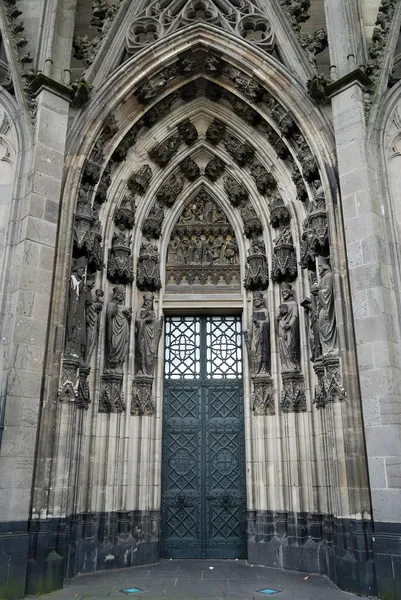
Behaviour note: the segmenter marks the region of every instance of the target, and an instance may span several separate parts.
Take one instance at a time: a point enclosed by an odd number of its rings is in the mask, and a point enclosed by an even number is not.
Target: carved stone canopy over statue
[[[280,282],[283,281],[293,281],[297,276],[297,261],[291,231],[289,226],[285,226],[280,232],[278,237],[274,240],[275,246],[274,246],[272,270],[272,280]]]
[[[145,237],[150,237],[155,239],[159,238],[161,234],[164,217],[164,211],[162,206],[157,202],[155,202],[152,207],[145,220],[142,227],[142,232]]]
[[[224,188],[231,203],[235,208],[248,201],[249,193],[246,187],[241,183],[231,176],[227,175],[229,176],[224,177]]]
[[[136,318],[135,325],[136,338],[135,351],[136,377],[153,377],[154,373],[156,355],[162,329],[163,318],[157,320],[153,304],[154,300],[154,295],[149,292],[144,294],[143,305]]]
[[[239,275],[239,252],[233,229],[226,216],[213,199],[205,190],[201,190],[195,198],[186,206],[173,230],[168,250],[167,265],[167,276],[179,284],[184,277],[190,284],[197,280],[202,284],[208,281],[216,285],[221,277],[229,284],[234,276],[235,280]]]
[[[132,282],[134,278],[132,260],[131,247],[132,237],[121,220],[118,225],[115,229],[112,239],[112,246],[109,250],[107,269],[107,276],[110,281],[118,283],[128,283]]]
[[[254,292],[253,297],[253,305],[252,322],[248,330],[244,332],[244,336],[248,353],[250,372],[252,377],[261,376],[270,374],[271,368],[270,331],[270,322],[268,310],[265,307],[264,297],[262,292]]]
[[[117,227],[121,223],[128,229],[132,229],[134,225],[135,221],[135,203],[133,198],[129,196],[124,196],[121,202],[119,207],[116,208],[114,215],[114,221]]]
[[[291,284],[284,283],[281,286],[282,303],[279,308],[279,312],[277,316],[277,327],[278,343],[281,365],[281,371],[284,373],[299,371],[300,367],[300,350],[299,317],[298,306],[294,298]]]
[[[245,235],[249,238],[254,238],[262,235],[263,231],[263,227],[261,221],[252,205],[249,203],[245,203],[240,207],[240,211],[243,222],[244,230]]]
[[[130,324],[132,317],[132,309],[124,306],[125,292],[125,288],[122,284],[113,288],[113,295],[107,307],[106,318],[106,363],[109,370],[120,372],[127,357],[129,340]]]
[[[159,189],[156,195],[156,199],[168,207],[172,206],[184,187],[184,182],[183,178],[173,174]]]
[[[137,283],[138,288],[142,290],[156,291],[161,288],[159,258],[158,247],[149,240],[147,240],[141,244],[140,252],[138,260]]]
[[[244,285],[245,288],[251,290],[263,290],[268,287],[269,277],[265,246],[264,241],[257,239],[253,239],[250,247],[248,251],[246,274]]]
[[[152,176],[152,170],[149,165],[145,164],[137,171],[131,175],[127,183],[130,190],[134,193],[138,193],[141,195],[145,194],[149,187]]]
[[[322,257],[319,262],[319,270],[320,280],[317,287],[318,293],[318,325],[321,348],[323,356],[330,354],[337,354],[338,349],[336,315],[335,316],[334,277],[331,268],[329,259]]]

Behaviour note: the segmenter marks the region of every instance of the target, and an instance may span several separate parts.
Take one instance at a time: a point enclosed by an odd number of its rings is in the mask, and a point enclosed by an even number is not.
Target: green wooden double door
[[[165,354],[163,458],[162,495],[162,558],[244,558],[246,554],[245,534],[246,502],[245,484],[241,321],[239,317],[171,317],[166,320]]]

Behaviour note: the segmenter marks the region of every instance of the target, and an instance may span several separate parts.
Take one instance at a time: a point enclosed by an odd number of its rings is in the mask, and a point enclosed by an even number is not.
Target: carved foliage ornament
[[[157,0],[153,0],[131,25],[126,38],[126,47],[128,54],[133,54],[175,31],[180,28],[197,23],[206,23],[228,31],[271,53],[275,45],[275,37],[270,22],[262,10],[249,0],[243,0],[239,2],[227,0],[174,0],[168,3]]]
[[[235,207],[239,206],[248,200],[249,194],[247,188],[241,183],[231,176],[225,176],[223,182],[224,180],[224,188],[226,192],[231,204]]]
[[[213,182],[217,181],[217,180],[222,174],[225,168],[225,163],[219,157],[215,156],[212,160],[211,159],[205,168],[205,175]]]
[[[184,186],[184,182],[183,178],[177,175],[173,175],[169,177],[169,178],[159,189],[156,195],[156,199],[167,207],[171,207],[174,203],[181,192]]]

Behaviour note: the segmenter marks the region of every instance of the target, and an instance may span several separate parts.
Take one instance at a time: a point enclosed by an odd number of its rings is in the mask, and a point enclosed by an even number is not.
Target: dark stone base
[[[361,595],[376,595],[376,578],[373,551],[373,525],[371,521],[361,521],[336,518],[321,514],[294,513],[266,511],[248,511],[247,527],[248,533],[248,561],[252,563],[291,570],[297,570],[327,575],[339,587],[346,591]]]
[[[29,554],[27,570],[25,594],[37,595],[47,593],[63,587],[64,583],[79,573],[89,573],[102,570],[127,567],[158,562],[160,554],[159,543],[160,515],[158,511],[133,511],[114,513],[87,513],[73,516],[67,519],[32,520],[29,524]]]
[[[401,524],[389,523],[380,523],[378,522],[374,524],[374,549],[376,565],[378,596],[384,600],[401,600]]]
[[[27,566],[29,541],[27,522],[8,522],[6,523],[0,523],[0,598],[19,598],[25,595],[25,582]]]

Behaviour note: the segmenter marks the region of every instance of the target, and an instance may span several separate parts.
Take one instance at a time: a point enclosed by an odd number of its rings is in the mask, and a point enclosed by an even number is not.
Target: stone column
[[[69,103],[66,99],[48,89],[42,89],[37,96],[38,103],[34,141],[29,159],[30,167],[25,196],[19,200],[20,210],[11,242],[9,269],[11,276],[9,281],[7,293],[11,299],[7,335],[9,364],[4,433],[2,443],[0,462],[1,479],[0,502],[0,521],[7,524],[8,537],[7,548],[12,548],[9,570],[1,570],[0,587],[4,585],[12,597],[23,596],[25,591],[25,571],[28,552],[28,529],[40,402],[44,381],[49,309],[53,283],[53,269],[57,236],[57,231]],[[5,581],[1,581],[5,572]]]
[[[391,273],[394,268],[384,221],[384,212],[381,199],[374,192],[375,165],[370,165],[367,151],[363,91],[364,79],[358,70],[352,71],[342,48],[352,48],[352,36],[357,26],[345,22],[349,0],[325,0],[331,52],[331,62],[336,65],[335,72],[342,77],[330,86],[337,152],[342,211],[344,223],[349,277],[352,297],[348,299],[352,307],[358,360],[356,366],[359,376],[368,461],[375,533],[373,537],[379,596],[383,592],[396,598],[394,574],[401,578],[400,557],[391,556],[388,543],[384,544],[384,535],[395,542],[389,545],[400,547],[401,529],[401,477],[394,476],[401,463],[401,434],[399,426],[401,419],[400,334],[395,293]],[[358,409],[358,395],[348,398],[354,415]],[[344,340],[348,347],[350,340]]]

